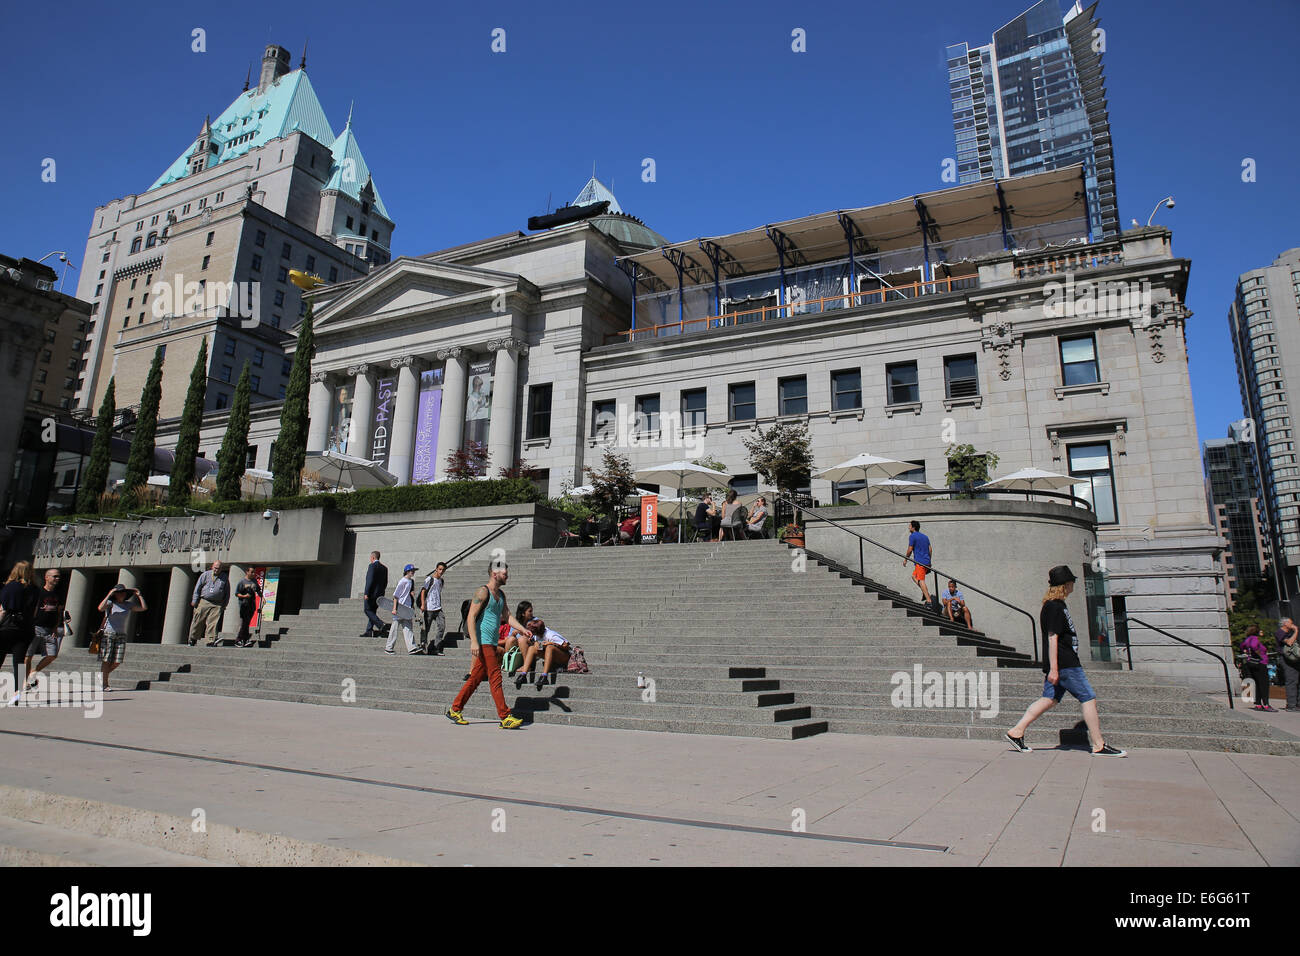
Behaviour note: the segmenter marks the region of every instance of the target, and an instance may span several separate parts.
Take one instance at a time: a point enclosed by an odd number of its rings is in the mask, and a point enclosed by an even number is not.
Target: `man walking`
[[[383,636],[387,626],[377,614],[378,602],[386,593],[388,574],[387,567],[380,562],[380,552],[374,550],[370,555],[370,563],[367,570],[363,595],[363,608],[368,621],[367,629],[359,636],[366,637]]]
[[[208,571],[202,572],[192,594],[192,607],[195,611],[191,624],[189,642],[190,646],[194,646],[202,635],[206,635],[208,647],[216,646],[219,642],[218,631],[221,616],[228,602],[230,593],[228,578],[224,575],[222,561],[215,560]]]
[[[444,577],[447,566],[444,562],[439,562],[433,573],[425,578],[420,596],[420,605],[423,615],[423,629],[421,647],[424,653],[432,655],[441,655],[443,651],[443,642],[446,629],[446,624],[442,603]],[[436,624],[436,637],[431,645],[429,641],[429,632]]]
[[[472,668],[469,677],[445,715],[455,723],[463,725],[469,723],[463,716],[463,708],[486,676],[489,681],[490,688],[503,729],[518,729],[522,724],[522,720],[512,715],[504,700],[500,662],[498,654],[498,631],[504,619],[511,627],[523,631],[526,626],[509,613],[503,587],[508,578],[508,566],[503,562],[494,562],[490,565],[488,583],[477,590],[470,604],[467,629],[471,642]]]
[[[1300,668],[1290,662],[1283,652],[1284,646],[1295,645],[1300,631],[1290,617],[1282,619],[1275,635],[1278,654],[1278,664],[1282,669],[1285,681],[1287,703],[1286,712],[1292,714],[1300,713]]]
[[[395,653],[394,648],[399,626],[402,632],[409,654],[417,654],[421,651],[414,638],[414,605],[413,584],[416,567],[408,563],[403,570],[403,576],[399,581],[394,591],[392,611],[393,621],[385,647],[385,653],[391,655]]]
[[[59,591],[60,572],[56,569],[50,569],[45,572],[44,583],[33,617],[34,627],[34,637],[28,648],[25,664],[28,677],[24,690],[30,691],[38,684],[37,674],[52,663],[58,657],[61,641],[65,635],[64,619],[66,614]],[[32,663],[38,654],[43,655],[34,668]]]
[[[262,594],[262,589],[256,578],[256,569],[249,567],[245,576],[236,587],[235,595],[239,604],[240,618],[241,623],[236,646],[241,647],[247,647],[253,644],[250,632],[250,623],[252,618],[257,611]]]
[[[1067,566],[1057,566],[1049,571],[1049,587],[1044,597],[1040,615],[1040,628],[1042,635],[1042,668],[1046,676],[1042,696],[1030,705],[1021,720],[1004,736],[1018,752],[1027,753],[1032,749],[1024,742],[1024,734],[1029,725],[1055,706],[1068,692],[1079,700],[1094,756],[1126,757],[1126,752],[1107,745],[1101,733],[1095,694],[1083,671],[1078,654],[1078,639],[1066,601],[1074,588],[1075,576]]]
[[[932,551],[930,539],[920,531],[920,522],[913,519],[910,523],[911,532],[909,536],[906,555],[903,562],[905,567],[909,558],[914,559],[913,579],[921,589],[923,601],[928,609],[932,604],[926,581],[932,561]]]

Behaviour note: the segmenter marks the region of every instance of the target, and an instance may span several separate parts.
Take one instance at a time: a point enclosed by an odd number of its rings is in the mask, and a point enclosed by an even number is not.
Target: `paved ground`
[[[210,821],[429,864],[600,865],[713,864],[1065,865],[1295,866],[1300,860],[1300,758],[1147,750],[1116,760],[1099,760],[1082,751],[1039,750],[1022,756],[997,743],[831,735],[796,742],[541,726],[505,733],[489,722],[457,727],[441,717],[181,694],[119,692],[111,695],[99,720],[72,709],[0,709],[0,783],[189,817],[201,807]],[[791,831],[798,819],[806,819],[806,833]],[[1030,743],[1052,744],[1045,733]]]

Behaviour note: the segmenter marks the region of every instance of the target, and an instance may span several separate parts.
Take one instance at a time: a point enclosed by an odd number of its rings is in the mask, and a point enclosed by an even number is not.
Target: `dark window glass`
[[[287,259],[291,258],[291,244],[287,242],[282,244],[282,258]]]
[[[262,257],[259,255],[253,255],[252,260],[251,267],[253,271],[260,271],[262,267]]]
[[[255,237],[255,246],[264,248],[267,237],[266,231],[258,230]]]
[[[779,401],[778,406],[782,415],[806,414],[808,410],[807,395],[807,381],[806,376],[800,376],[780,380],[778,384]]]
[[[832,410],[862,409],[861,374],[859,369],[837,371],[832,373]]]
[[[263,365],[264,357],[264,350],[259,348],[254,349],[253,366],[261,367]]]
[[[1069,474],[1081,480],[1073,488],[1073,494],[1090,502],[1100,524],[1117,524],[1117,507],[1109,443],[1068,446]]]
[[[756,416],[756,391],[754,382],[729,385],[729,420],[733,421],[746,420],[754,420]]]
[[[653,431],[659,430],[660,424],[660,395],[638,396],[635,401],[635,409],[638,432]]]
[[[613,399],[603,401],[593,402],[592,409],[592,437],[600,437],[614,434],[616,419],[616,403]]]
[[[309,272],[315,269],[315,256],[309,255],[306,259],[306,268]]]
[[[707,395],[707,389],[696,389],[681,392],[681,406],[682,424],[684,428],[699,427],[704,427],[706,423]]]
[[[919,391],[917,366],[915,362],[887,365],[887,372],[888,404],[910,403],[919,401]]]
[[[1094,338],[1090,335],[1080,337],[1060,339],[1060,347],[1063,384],[1067,386],[1098,383],[1100,379]]]
[[[545,438],[550,436],[550,427],[552,392],[552,384],[548,383],[531,386],[529,392],[528,429],[527,438]]]
[[[236,350],[236,346],[234,340],[229,339],[225,341],[224,348],[225,354],[233,356]]]
[[[332,283],[337,281],[338,276],[338,272],[337,267],[332,266],[329,270],[329,276],[328,281]]]
[[[974,354],[946,357],[944,361],[946,396],[951,399],[975,396],[979,394],[979,387],[977,369],[977,360]]]
[[[211,246],[213,243],[215,235],[215,232],[209,232],[206,236],[205,246]]]
[[[229,396],[225,393],[217,393],[216,398],[216,408],[220,410],[229,407]]]

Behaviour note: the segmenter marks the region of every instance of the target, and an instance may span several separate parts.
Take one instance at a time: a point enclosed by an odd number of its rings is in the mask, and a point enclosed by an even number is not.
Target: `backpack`
[[[432,575],[427,575],[418,596],[418,608],[422,611],[426,608],[428,592],[432,579]]]
[[[585,659],[585,656],[581,647],[574,645],[565,671],[572,673],[589,673],[589,667]]]
[[[512,648],[504,654],[501,664],[501,670],[503,674],[508,675],[512,674],[522,666],[522,655],[517,646]]]

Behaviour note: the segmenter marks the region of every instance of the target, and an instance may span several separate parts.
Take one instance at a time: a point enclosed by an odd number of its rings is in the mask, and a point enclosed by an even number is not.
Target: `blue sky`
[[[206,114],[216,115],[236,96],[268,41],[290,48],[295,66],[308,36],[308,73],[337,132],[355,99],[354,127],[385,202],[397,221],[393,253],[412,255],[524,227],[527,217],[572,199],[595,166],[626,209],[672,240],[722,233],[819,211],[877,203],[941,187],[941,163],[954,153],[943,47],[958,40],[980,45],[1031,0],[868,5],[861,2],[644,4],[480,3],[446,11],[415,3],[212,4],[21,4],[7,13],[7,54],[0,66],[9,117],[0,155],[0,253],[35,258],[64,249],[80,267],[93,208],[108,200],[145,189],[194,138]],[[1100,0],[1121,221],[1145,220],[1158,200],[1173,193],[1178,206],[1155,217],[1174,231],[1174,253],[1192,260],[1187,337],[1200,439],[1220,437],[1241,411],[1225,317],[1236,276],[1300,244],[1295,49],[1300,7],[1292,0],[1234,2]],[[806,30],[807,54],[790,52],[794,28]],[[45,157],[57,160],[57,182],[40,181]],[[506,53],[491,53],[491,31],[506,30]],[[640,181],[645,156],[656,162],[657,182]],[[206,53],[191,52],[194,28],[206,30]],[[1245,158],[1256,160],[1256,182],[1241,181]]]

